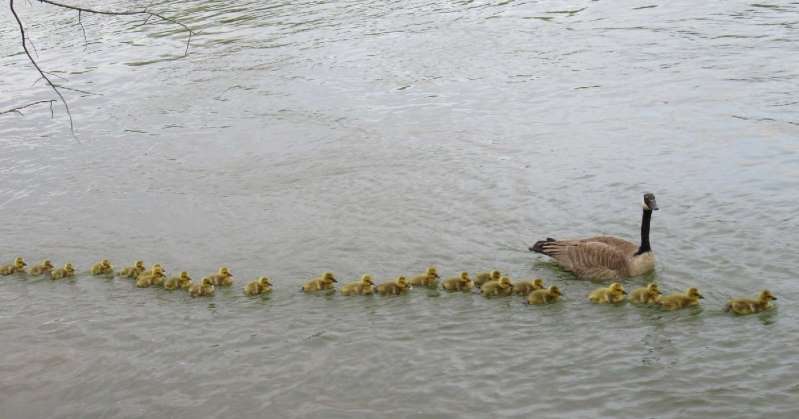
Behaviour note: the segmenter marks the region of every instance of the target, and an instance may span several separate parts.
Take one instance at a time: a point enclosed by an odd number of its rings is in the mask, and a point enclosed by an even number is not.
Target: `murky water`
[[[345,417],[794,418],[799,416],[799,378],[797,256],[799,237],[799,5],[790,2],[650,1],[275,2],[199,1],[164,2],[156,8],[196,29],[189,56],[181,59],[186,35],[172,25],[83,15],[87,44],[74,16],[33,2],[16,2],[44,68],[68,79],[65,85],[97,94],[68,93],[78,138],[72,138],[61,106],[52,120],[46,105],[0,118],[0,258],[71,260],[84,269],[103,256],[122,266],[139,257],[198,277],[227,263],[239,282],[209,300],[84,276],[71,281],[0,279],[0,417],[237,417],[326,418]],[[655,191],[661,208],[652,222],[652,243],[659,260],[654,276],[629,280],[632,287],[653,278],[669,291],[697,285],[706,296],[703,309],[669,313],[649,309],[590,306],[583,297],[595,284],[576,281],[525,250],[528,244],[547,236],[567,238],[606,233],[637,239],[642,191]],[[313,297],[297,292],[302,280],[329,269],[348,281],[367,271],[381,280],[422,269],[433,263],[445,274],[499,268],[517,278],[540,276],[562,288],[567,297],[555,307],[527,307],[518,298],[486,300],[478,296],[420,291],[398,298]],[[51,97],[23,57],[10,13],[0,10],[0,109]],[[728,296],[754,293],[764,287],[777,293],[779,308],[767,314],[735,318],[720,312]],[[242,283],[262,273],[273,277],[277,290],[267,298],[241,296]],[[127,9],[142,2],[93,2],[106,8]]]

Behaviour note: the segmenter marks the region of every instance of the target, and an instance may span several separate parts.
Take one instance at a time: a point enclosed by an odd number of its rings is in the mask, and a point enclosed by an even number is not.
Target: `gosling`
[[[658,305],[667,310],[675,310],[699,305],[699,300],[704,298],[697,288],[688,288],[685,293],[676,293],[665,296],[660,296],[657,301]]]
[[[261,276],[256,280],[249,283],[244,287],[244,294],[249,296],[253,296],[265,293],[271,292],[272,288],[272,285],[269,278]]]
[[[47,273],[51,273],[54,267],[49,259],[45,259],[40,263],[32,266],[29,273],[33,276],[39,276]]]
[[[377,286],[377,292],[381,295],[398,295],[406,293],[411,287],[411,286],[408,282],[404,276],[400,276],[393,281],[384,283]]]
[[[638,288],[632,291],[629,296],[629,300],[634,303],[641,304],[655,304],[661,293],[656,283],[652,282],[654,283],[650,283],[645,287]]]
[[[588,298],[591,302],[601,304],[614,304],[623,302],[627,293],[619,282],[614,282],[608,287],[595,290],[589,294]]]
[[[431,266],[427,268],[426,272],[424,274],[412,277],[408,283],[412,286],[437,287],[437,280],[440,278],[437,272],[436,268]]]
[[[551,304],[557,302],[562,295],[561,292],[557,286],[551,286],[545,289],[540,289],[532,291],[527,297],[527,303],[534,305]]]
[[[371,295],[374,293],[375,285],[371,276],[366,274],[364,274],[359,281],[351,282],[343,285],[339,290],[341,294],[346,296],[357,295]]]
[[[502,275],[498,270],[493,270],[495,271],[478,273],[475,278],[474,283],[475,287],[480,288],[487,282],[492,281],[499,281]]]
[[[315,278],[308,282],[302,287],[302,291],[307,292],[312,292],[324,290],[334,289],[333,283],[336,283],[337,281],[334,276],[331,272],[325,272],[321,277]]]
[[[178,285],[181,290],[187,290],[191,287],[192,283],[192,279],[190,277],[187,272],[183,271],[180,275],[178,282]]]
[[[63,268],[58,268],[51,272],[51,279],[56,280],[60,279],[74,276],[75,270],[71,263],[66,263]]]
[[[188,279],[189,283],[191,280],[188,276],[187,272],[182,271],[179,276],[174,276],[169,278],[164,281],[163,286],[166,290],[174,290],[183,288],[182,284]]]
[[[459,277],[450,278],[442,282],[442,286],[444,290],[451,291],[467,291],[471,290],[474,286],[474,281],[470,279],[467,272],[462,272]]]
[[[486,297],[501,296],[508,296],[512,295],[513,291],[513,285],[508,277],[503,276],[498,280],[492,280],[484,283],[480,289],[481,294]]]
[[[539,278],[537,278],[531,281],[524,281],[518,282],[513,284],[513,292],[515,295],[526,296],[532,292],[536,290],[540,290],[545,288],[543,280]]]
[[[213,296],[215,292],[215,287],[211,278],[209,277],[204,277],[200,283],[191,285],[189,289],[189,294],[193,297],[199,297],[203,296],[208,297]]]
[[[726,305],[724,311],[742,315],[758,313],[774,308],[770,303],[771,300],[778,300],[769,290],[762,290],[757,299],[731,299]]]
[[[21,258],[16,258],[13,263],[8,263],[10,264],[0,266],[0,275],[6,276],[17,273],[17,272],[25,274],[25,267],[29,265]]]
[[[223,286],[227,287],[232,285],[234,283],[232,274],[229,271],[227,267],[223,266],[219,268],[217,273],[211,276],[212,280],[216,286]]]
[[[113,268],[108,259],[102,259],[101,261],[95,264],[91,268],[91,274],[95,276],[99,276],[104,275],[113,274]]]
[[[136,286],[140,288],[147,288],[151,286],[158,286],[163,283],[165,276],[163,269],[160,265],[156,264],[151,268],[150,272],[146,272],[139,275],[136,282]]]
[[[123,277],[131,278],[135,279],[146,270],[143,260],[137,260],[133,266],[129,266],[122,269],[117,275]]]

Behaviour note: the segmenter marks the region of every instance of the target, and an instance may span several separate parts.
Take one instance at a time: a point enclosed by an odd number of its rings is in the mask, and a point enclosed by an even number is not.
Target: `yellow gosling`
[[[227,287],[232,285],[234,281],[232,275],[227,267],[223,266],[219,268],[217,273],[211,276],[211,278],[214,283],[214,285]]]
[[[503,276],[498,280],[492,280],[484,283],[480,289],[481,294],[486,297],[503,296],[508,296],[512,295],[513,289],[513,285],[508,277]]]
[[[49,259],[46,259],[38,264],[32,266],[29,273],[33,276],[39,276],[52,271],[54,267]]]
[[[591,302],[601,304],[613,304],[623,302],[625,298],[626,292],[621,284],[617,282],[613,282],[609,287],[595,290],[589,294],[588,298]]]
[[[60,279],[74,276],[75,270],[71,263],[66,263],[63,268],[58,268],[51,272],[51,279],[56,280]]]
[[[704,298],[697,288],[688,288],[685,293],[676,293],[665,296],[660,296],[657,301],[658,305],[667,310],[675,310],[699,305],[699,300]]]
[[[95,276],[113,274],[113,268],[108,259],[104,259],[99,262],[95,264],[91,267],[91,274]]]
[[[743,315],[763,312],[772,308],[770,301],[778,299],[768,290],[762,290],[757,299],[731,299],[725,306],[725,312],[732,312],[736,314]]]
[[[493,270],[495,271],[478,273],[474,280],[474,287],[481,288],[486,282],[493,281],[499,281],[502,275],[498,270]]]
[[[435,287],[439,278],[436,268],[431,266],[427,268],[426,273],[413,277],[408,281],[411,286]]]
[[[158,286],[163,283],[166,276],[163,269],[160,264],[154,264],[150,270],[150,271],[142,273],[138,276],[136,286],[142,288],[146,288],[153,285]]]
[[[187,290],[191,287],[192,283],[192,279],[190,277],[187,272],[183,271],[180,275],[178,281],[178,285],[181,290]]]
[[[364,274],[359,281],[351,282],[343,285],[338,291],[343,295],[349,296],[354,295],[372,295],[375,290],[375,285],[371,276],[366,274]]]
[[[305,284],[301,289],[305,292],[313,292],[317,291],[333,289],[334,285],[337,281],[334,276],[331,272],[325,272],[321,277],[315,278]]]
[[[179,277],[171,277],[163,281],[163,288],[166,290],[174,290],[178,289],[178,287]]]
[[[471,290],[474,286],[474,282],[469,277],[467,272],[462,272],[459,277],[450,278],[442,282],[442,286],[444,290],[451,291],[467,291]]]
[[[271,287],[272,285],[269,278],[261,276],[256,280],[249,283],[244,287],[244,294],[249,296],[253,296],[261,294],[267,292],[271,292]]]
[[[204,277],[200,283],[191,285],[189,289],[189,294],[193,297],[199,297],[203,296],[208,297],[213,296],[215,292],[215,287],[213,281],[210,277]]]
[[[634,303],[641,304],[655,304],[661,293],[656,283],[652,282],[654,283],[650,283],[645,287],[638,288],[632,291],[629,296],[629,300]]]
[[[545,289],[540,289],[532,291],[527,297],[527,303],[535,305],[548,304],[557,302],[562,295],[558,287],[556,286],[551,286]]]
[[[0,275],[7,276],[16,273],[25,273],[25,266],[27,266],[22,257],[17,257],[13,263],[0,266]]]
[[[122,277],[132,278],[134,279],[138,277],[142,273],[146,270],[143,260],[137,260],[134,265],[126,267],[121,270],[118,275]]]
[[[408,282],[404,276],[400,276],[393,281],[383,283],[377,286],[377,292],[381,295],[398,295],[406,293],[411,287],[411,286]]]
[[[543,279],[537,278],[530,281],[525,281],[517,282],[513,284],[513,293],[516,295],[525,296],[529,295],[533,291],[543,289],[545,288],[544,284]]]

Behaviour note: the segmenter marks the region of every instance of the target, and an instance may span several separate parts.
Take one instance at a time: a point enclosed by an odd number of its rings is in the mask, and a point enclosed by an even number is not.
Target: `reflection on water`
[[[88,42],[85,46],[75,15],[37,4],[17,3],[43,67],[92,95],[68,92],[80,143],[71,138],[62,108],[52,120],[46,107],[0,118],[0,258],[71,260],[84,269],[103,256],[124,265],[138,258],[198,277],[227,263],[239,281],[208,301],[81,275],[76,281],[0,279],[0,328],[6,354],[0,361],[0,409],[11,417],[251,416],[330,417],[796,417],[796,277],[799,113],[797,109],[797,5],[693,2],[645,3],[485,1],[441,2],[315,2],[181,1],[154,6],[197,30],[188,57],[182,58],[186,34],[172,24],[139,24],[142,20],[82,15]],[[706,297],[704,308],[672,313],[634,307],[595,307],[583,299],[596,284],[578,281],[525,250],[535,239],[606,233],[635,239],[639,230],[640,193],[654,190],[663,209],[652,220],[652,244],[659,258],[655,275],[630,280],[631,287],[656,279],[667,292],[697,285]],[[417,273],[433,263],[447,275],[497,268],[517,278],[540,276],[564,290],[562,304],[530,308],[517,299],[492,299],[417,290],[399,298],[312,297],[297,292],[303,280],[330,269],[347,281],[368,272],[381,281],[403,273]],[[0,110],[51,96],[22,57],[10,14],[0,11]],[[766,287],[778,294],[780,309],[764,315],[733,317],[720,312],[727,297],[754,293]],[[274,278],[276,293],[264,298],[244,298],[239,286],[262,273]],[[96,6],[128,10],[139,3],[119,0]]]

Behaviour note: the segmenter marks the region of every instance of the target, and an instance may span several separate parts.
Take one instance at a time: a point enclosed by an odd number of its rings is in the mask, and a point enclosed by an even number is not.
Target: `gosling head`
[[[263,277],[263,276],[259,278],[258,281],[261,286],[266,287],[272,286],[272,285],[268,277]]]
[[[205,286],[213,286],[213,282],[210,277],[204,277],[202,280],[202,285]]]
[[[550,286],[548,289],[549,293],[553,295],[560,296],[562,296],[561,292],[557,286]]]
[[[428,267],[426,271],[426,275],[432,277],[437,278],[440,276],[437,274],[437,270],[435,267],[431,266],[429,267]]]
[[[512,286],[512,284],[509,278],[507,277],[501,277],[499,281],[499,286],[502,288],[507,288]]]
[[[616,282],[614,282],[609,286],[609,290],[614,293],[627,294],[623,287],[620,283]]]
[[[15,260],[15,267],[20,268],[27,266],[27,265],[26,261],[25,263],[22,257],[17,257]]]
[[[655,195],[652,193],[645,193],[643,197],[643,200],[642,205],[644,209],[645,210],[650,211],[657,210],[659,209],[656,202]]]
[[[108,267],[111,266],[110,261],[107,259],[102,259],[101,261],[101,265]]]
[[[777,300],[777,298],[768,290],[763,290],[760,294],[760,301],[766,302],[770,300]]]
[[[646,288],[649,292],[659,295],[661,294],[657,284],[653,282],[647,285]]]
[[[543,279],[539,278],[537,278],[532,281],[533,288],[542,289],[544,288],[544,283]]]
[[[498,280],[501,278],[501,274],[499,271],[495,270],[491,272],[490,276],[492,280]]]
[[[224,266],[223,266],[219,268],[218,273],[219,275],[226,276],[231,276],[231,275],[228,268]]]
[[[462,282],[465,282],[470,280],[468,276],[468,272],[462,272],[459,277]]]
[[[52,268],[54,267],[49,259],[45,259],[42,264],[47,268],[53,269]]]
[[[137,260],[134,266],[138,269],[146,269],[145,266],[144,262],[141,260]]]
[[[325,272],[323,275],[322,279],[327,282],[337,282],[337,281],[334,276],[333,273],[329,272]]]
[[[405,276],[399,276],[395,281],[397,285],[398,285],[403,288],[407,288],[408,286],[408,284]]]
[[[71,273],[75,271],[75,270],[72,264],[70,263],[66,263],[63,269],[66,271]]]
[[[363,274],[361,278],[361,282],[364,284],[371,285],[375,285],[371,276],[367,274]]]
[[[689,297],[693,298],[704,299],[703,295],[701,295],[698,289],[693,287],[688,289],[686,293]]]
[[[156,275],[159,275],[164,273],[164,269],[159,265],[154,265],[152,268],[152,273]]]
[[[186,280],[191,279],[186,271],[182,271],[180,274],[180,278],[184,280]]]

